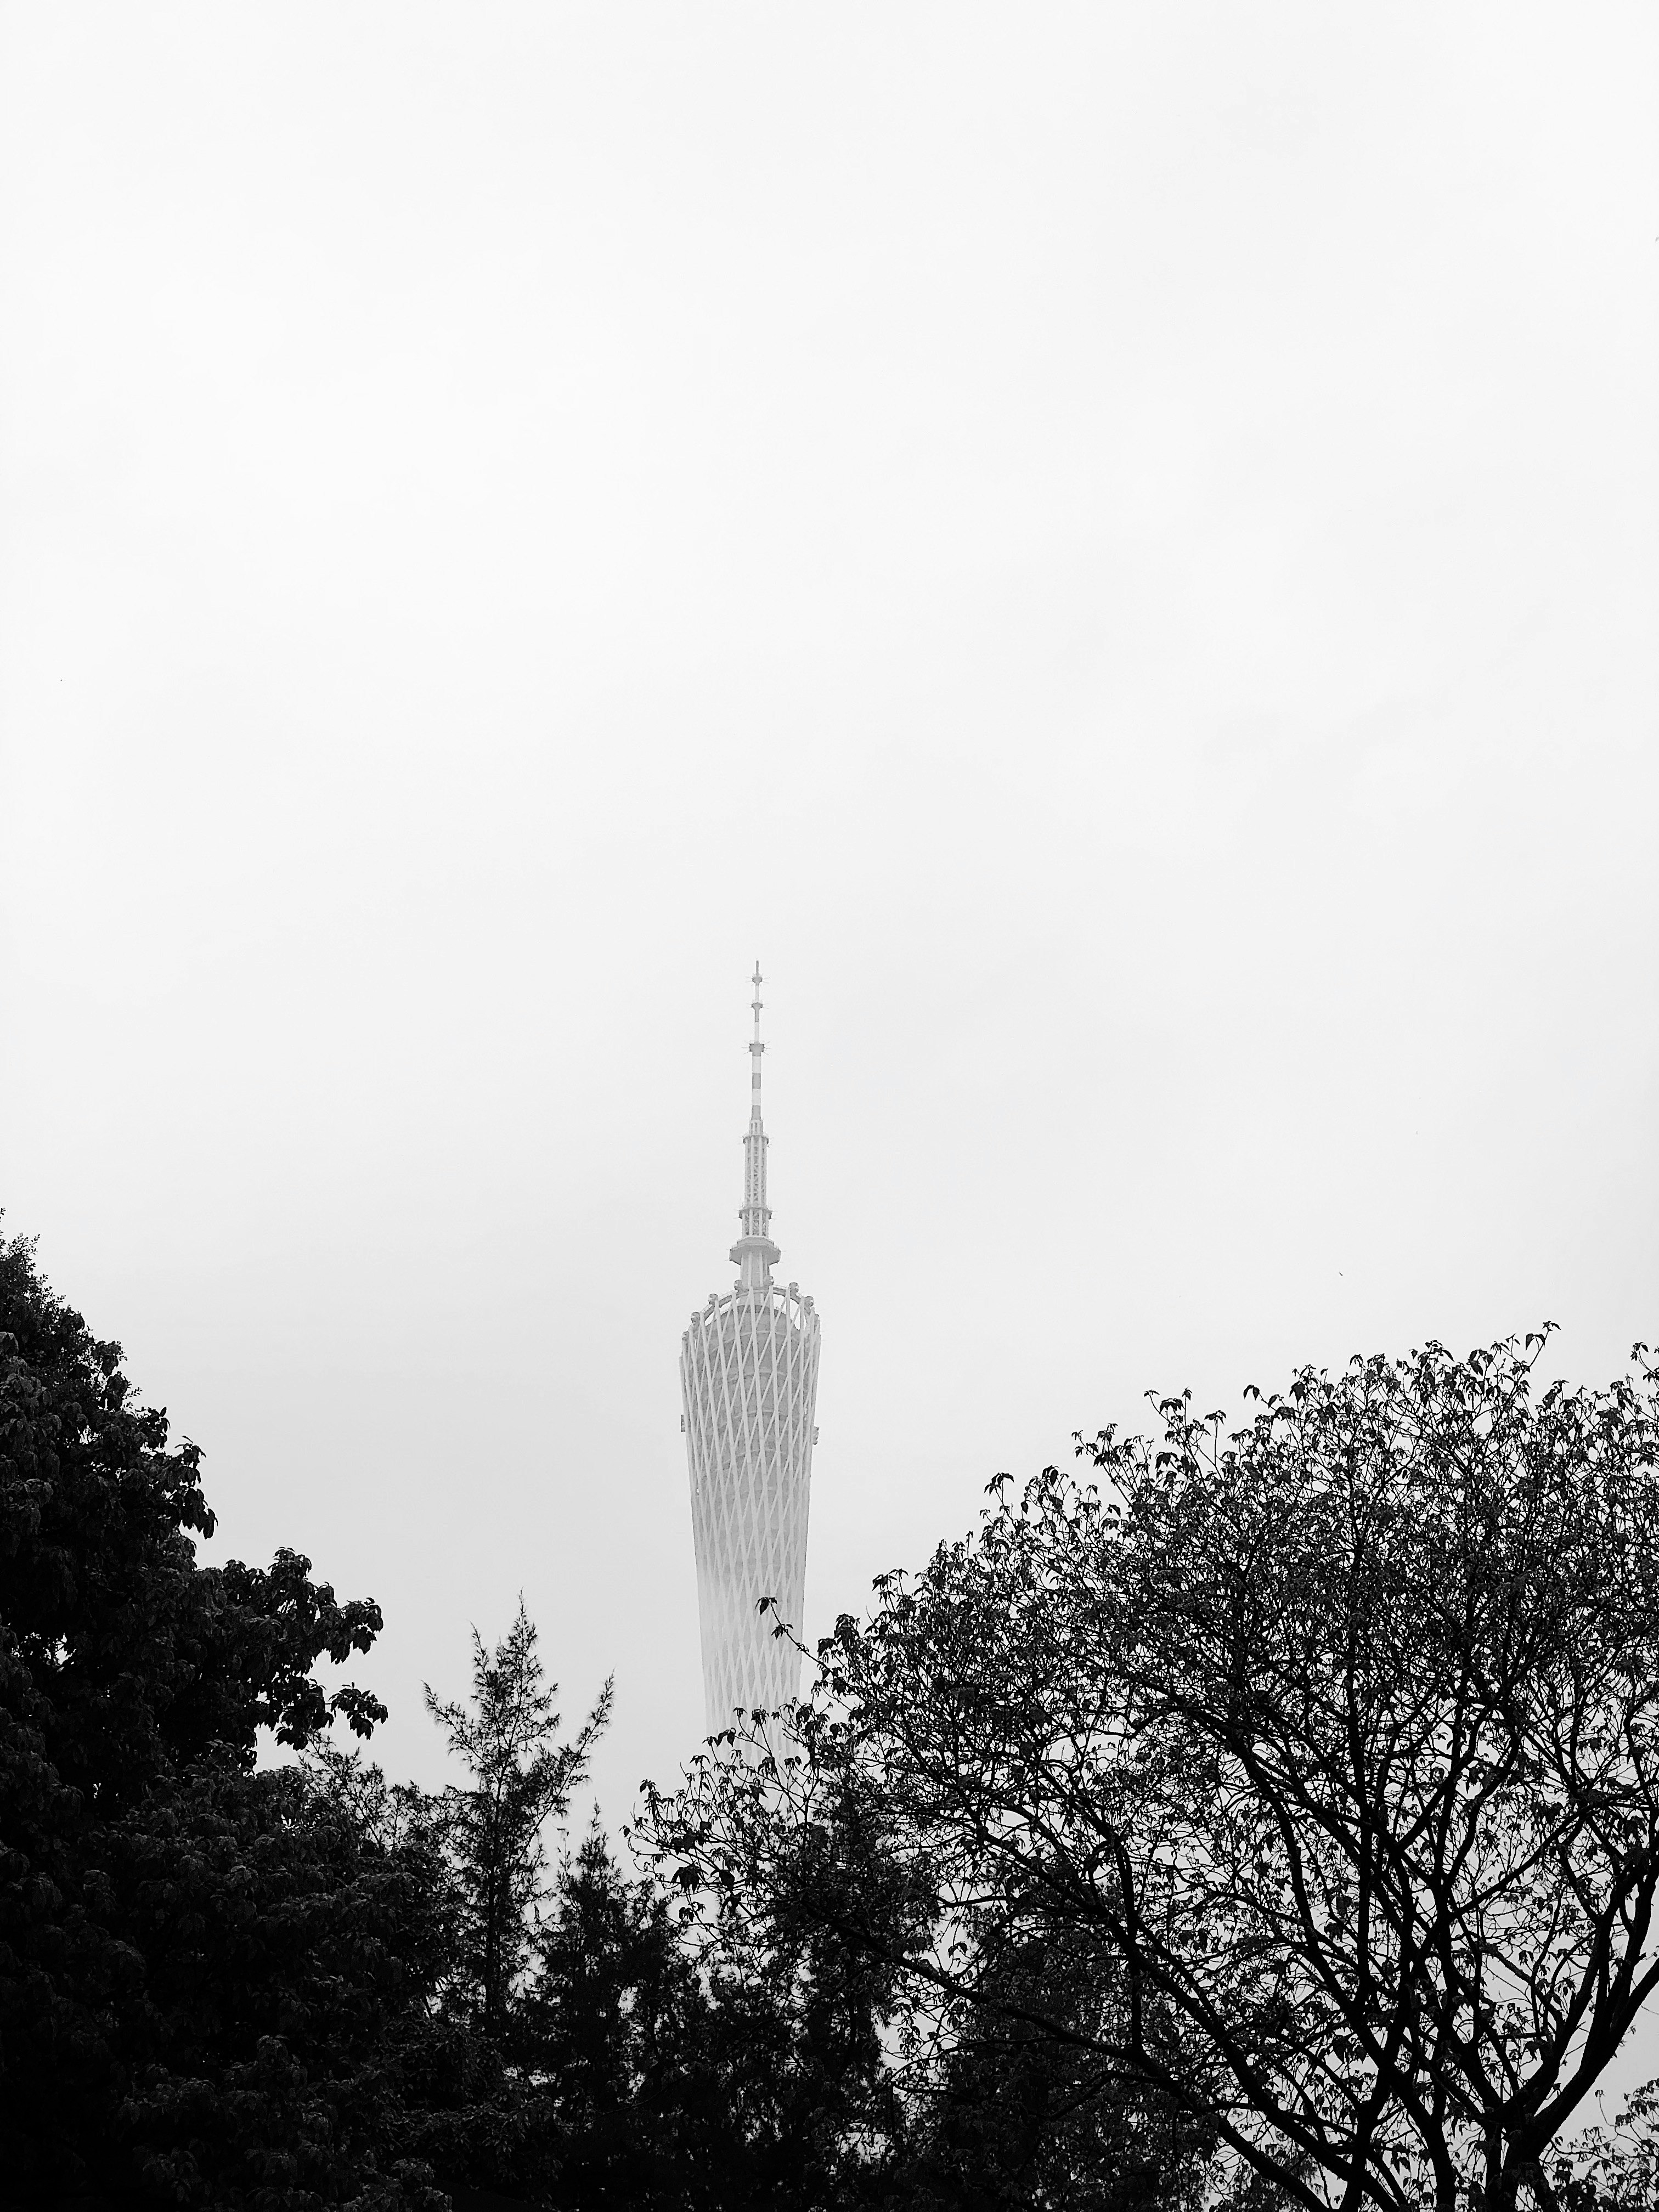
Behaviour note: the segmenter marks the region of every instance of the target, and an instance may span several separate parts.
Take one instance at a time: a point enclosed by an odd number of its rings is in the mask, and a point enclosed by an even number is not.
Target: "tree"
[[[735,1772],[760,1786],[774,1754],[760,1730],[735,1763],[715,1749],[693,1761],[688,1790],[670,1800],[647,1786],[645,1815],[636,1836],[659,1894],[677,1899],[671,1923],[705,2001],[682,2018],[670,2069],[641,2103],[657,2111],[695,2191],[690,2202],[740,2212],[811,2212],[892,2203],[908,2144],[896,1962],[926,1927],[933,1893],[924,1871],[896,1862],[884,1834],[854,1792],[804,1785],[799,1805],[805,1817],[790,1827],[763,1823],[726,1838],[732,1848],[699,1869],[685,1855],[679,1824]],[[848,1942],[842,1928],[852,1921],[866,1939]]]
[[[419,2157],[410,2155],[403,2116],[411,2069],[444,1953],[441,1887],[425,1838],[408,1834],[380,1848],[367,1842],[318,1771],[292,1766],[250,1775],[204,1762],[106,1834],[97,1849],[108,1921],[137,1966],[112,2025],[113,2109],[100,2117],[123,2157],[105,2162],[105,2181],[116,2185],[125,2166],[155,2195],[177,2204],[306,2212],[324,2205],[437,2208],[441,2201]]]
[[[528,2073],[536,2083],[541,2156],[537,2192],[558,2207],[672,2205],[679,2212],[702,2203],[730,2176],[731,2101],[703,2063],[708,2002],[662,1892],[623,1871],[596,1822],[576,1850],[562,1858],[546,1917],[536,1934],[534,1962],[523,2002],[520,2040]]]
[[[384,1710],[356,1686],[325,1692],[314,1668],[370,1649],[381,1621],[372,1601],[338,1601],[296,1552],[280,1551],[270,1568],[199,1566],[192,1539],[213,1530],[194,1445],[169,1446],[166,1413],[142,1406],[123,1371],[119,1346],[97,1340],[42,1279],[27,1242],[0,1243],[0,2170],[23,2199],[147,2185],[178,2204],[234,2205],[257,2187],[268,2208],[421,2203],[422,2178],[380,2157],[392,2024],[419,1996],[426,1961],[419,1869],[405,1853],[367,1854],[296,1773],[254,1771],[259,1732],[295,1748],[311,1743],[337,1714],[367,1735]]]
[[[1121,2003],[1121,1979],[1082,1947],[988,1919],[980,1923],[970,2003],[950,1986],[963,1956],[963,1930],[949,1926],[943,1868],[896,1812],[884,1778],[854,1761],[847,1715],[821,1700],[816,1709],[765,1717],[716,1741],[673,1796],[649,1790],[639,1840],[658,1874],[686,1899],[680,1911],[710,1990],[728,2098],[750,2116],[751,2140],[770,2152],[751,2196],[732,2194],[734,2204],[909,2208],[919,2212],[1009,2212],[1028,2207],[1129,2212],[1197,2206],[1210,2160],[1207,2132],[1169,2099],[1101,2055],[1097,2028]],[[759,2061],[747,2085],[739,2051]]]
[[[1088,1945],[1034,1942],[1028,1929],[985,1929],[973,2005],[957,2008],[929,2069],[909,2069],[910,2112],[905,2150],[889,2191],[894,2202],[925,2212],[1012,2212],[1035,2206],[1058,2212],[1193,2212],[1205,2203],[1212,2164],[1213,2135],[1165,2093],[1137,2079],[1101,2052],[1101,2028],[1121,2006],[1121,1974],[1101,1974],[1102,1961]]]
[[[556,1683],[547,1682],[537,1650],[538,1635],[521,1601],[507,1637],[489,1653],[474,1628],[471,1706],[440,1700],[428,1685],[424,1691],[428,1709],[447,1732],[450,1750],[471,1771],[471,1785],[446,1792],[448,1833],[461,1896],[460,1949],[455,1991],[493,2040],[506,2042],[509,2006],[528,1956],[534,1913],[544,1889],[546,1826],[568,1812],[571,1794],[586,1774],[591,1748],[610,1718],[614,1683],[607,1679],[587,1718],[570,1741],[560,1743]]]
[[[793,1762],[731,1761],[680,1802],[663,1832],[695,1883],[716,1887],[735,1866],[784,1863],[825,1790],[856,1790],[882,1821],[896,1865],[926,1870],[937,1895],[929,1940],[896,1960],[945,2049],[964,2047],[976,2020],[1020,2021],[1111,2081],[1137,2081],[1214,2140],[1225,2185],[1316,2208],[1553,2204],[1561,2142],[1659,1977],[1652,1921],[1659,1871],[1659,1371],[1638,1346],[1632,1372],[1603,1390],[1532,1389],[1538,1337],[1455,1359],[1440,1347],[1329,1375],[1307,1369],[1236,1432],[1164,1399],[1159,1441],[1103,1433],[1085,1449],[1105,1491],[1048,1470],[1015,1499],[1000,1480],[977,1539],[942,1547],[919,1578],[888,1577],[869,1623],[843,1620],[821,1650],[818,1688],[796,1717]],[[999,1965],[1019,1944],[1067,1964],[1058,2002],[1044,1975],[1011,1992]],[[843,1939],[894,1958],[890,1932],[843,1896],[833,1922]]]
[[[1102,2008],[1086,1945],[1073,1973],[1014,1931],[981,1977],[1004,2000],[932,2063],[925,2020],[904,1996],[908,1962],[938,1917],[938,1875],[854,1769],[822,1770],[806,1821],[774,1834],[715,1891],[624,1872],[596,1829],[548,1878],[547,1825],[564,1814],[610,1706],[610,1686],[567,1743],[524,1609],[493,1652],[474,1635],[471,1700],[428,1702],[469,1768],[469,1784],[433,1799],[329,1743],[332,1718],[367,1737],[382,1711],[366,1690],[322,1687],[317,1662],[370,1650],[380,1621],[372,1601],[340,1601],[289,1549],[266,1568],[200,1566],[192,1539],[212,1531],[194,1445],[170,1446],[166,1415],[137,1401],[114,1345],[98,1342],[40,1279],[27,1246],[0,1246],[0,2195],[39,2204],[155,2201],[202,2212],[441,2212],[442,2189],[499,2191],[575,2211],[622,2203],[665,2212],[854,2212],[854,2208],[1165,2203],[1186,2147],[1183,2116],[1133,2083],[1107,2124],[1091,2053],[1030,2026],[1034,1988],[1051,2014],[1061,1978],[1079,2020]],[[299,1754],[276,1767],[255,1759],[262,1737]]]

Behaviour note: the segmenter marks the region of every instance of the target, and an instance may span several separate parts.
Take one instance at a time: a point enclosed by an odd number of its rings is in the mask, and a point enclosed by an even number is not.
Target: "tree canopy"
[[[353,2169],[374,2202],[374,2158],[356,2155],[360,2115],[377,2095],[374,2026],[403,1981],[405,1925],[420,1917],[419,1886],[398,1876],[369,1881],[338,1827],[295,1819],[302,1790],[295,1775],[255,1771],[258,1732],[302,1747],[337,1714],[367,1735],[384,1710],[356,1686],[325,1690],[316,1664],[369,1650],[381,1620],[372,1601],[338,1601],[298,1553],[280,1551],[269,1569],[198,1565],[193,1538],[212,1532],[195,1445],[169,1446],[166,1413],[141,1405],[123,1372],[119,1345],[98,1340],[41,1279],[28,1243],[0,1243],[0,2166],[44,2196],[148,2181],[190,2202],[222,2202],[270,2155],[301,2176]],[[343,1895],[356,1905],[350,1942],[329,1955]]]
[[[447,1791],[442,1805],[458,1869],[459,1959],[456,1981],[465,1985],[486,2033],[504,2033],[512,1991],[522,1975],[531,1942],[530,1918],[543,1895],[547,1823],[567,1814],[572,1791],[586,1773],[588,1753],[609,1719],[614,1687],[608,1679],[592,1711],[571,1741],[561,1741],[556,1684],[548,1684],[537,1654],[538,1635],[520,1598],[516,1618],[504,1642],[491,1653],[475,1628],[471,1704],[441,1699],[428,1686],[424,1693],[428,1711],[445,1730],[449,1749],[470,1771],[471,1786]]]
[[[780,1856],[843,1802],[882,1832],[887,1863],[932,1885],[927,1942],[907,1947],[856,1897],[835,1907],[841,1936],[892,1961],[942,2052],[996,2021],[1065,2051],[1104,2090],[1133,2083],[1212,2140],[1234,2185],[1311,2207],[1550,2203],[1573,2179],[1561,2142],[1659,1977],[1651,1916],[1659,1878],[1659,1377],[1644,1352],[1607,1389],[1532,1389],[1537,1337],[1455,1359],[1442,1349],[1300,1375],[1237,1431],[1165,1399],[1155,1441],[1105,1432],[1084,1448],[1095,1482],[1048,1471],[1015,1496],[1003,1478],[978,1535],[941,1548],[919,1577],[887,1577],[871,1620],[840,1622],[787,1755],[724,1761],[657,1813],[656,1839],[711,1896],[763,1895]],[[1002,1962],[1013,1952],[1028,1967],[1011,1988]]]
[[[888,2090],[868,1970],[800,1923],[778,1949],[716,1960],[693,1953],[669,1890],[623,1865],[597,1828],[578,1847],[550,1848],[610,1707],[610,1687],[568,1738],[525,1610],[493,1647],[474,1632],[471,1696],[428,1698],[463,1774],[436,1796],[397,1782],[328,1737],[332,1720],[366,1738],[383,1711],[362,1686],[325,1686],[318,1666],[371,1650],[381,1619],[371,1600],[338,1601],[298,1552],[281,1550],[269,1567],[203,1565],[195,1542],[213,1531],[195,1445],[171,1443],[166,1413],[139,1401],[115,1344],[97,1340],[43,1280],[27,1243],[0,1244],[0,2197],[88,2212],[139,2202],[240,2212],[430,2212],[488,2201],[723,2212],[848,2203]],[[290,1754],[283,1764],[256,1758],[261,1739]]]
[[[565,1827],[611,1691],[568,1732],[526,1607],[495,1644],[474,1630],[469,1693],[426,1696],[459,1773],[437,1794],[386,1779],[362,1747],[384,1711],[369,1689],[320,1673],[372,1651],[381,1619],[372,1600],[339,1601],[299,1552],[207,1567],[201,1463],[15,1243],[0,1245],[0,2198],[92,2211],[141,2203],[235,2212],[476,2212],[504,2202],[601,2212],[1182,2212],[1285,2204],[1357,2212],[1652,2212],[1659,2158],[1650,2094],[1607,2123],[1592,2094],[1659,1977],[1659,1373],[1644,1352],[1605,1390],[1536,1385],[1539,1340],[1302,1373],[1237,1428],[1165,1398],[1158,1434],[1080,1443],[1083,1470],[994,1483],[982,1523],[825,1639],[807,1701],[712,1739],[670,1792],[646,1788],[630,1851]]]

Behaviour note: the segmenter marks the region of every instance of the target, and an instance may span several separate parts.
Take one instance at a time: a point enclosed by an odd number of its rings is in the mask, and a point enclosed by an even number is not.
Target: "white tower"
[[[697,1579],[707,1723],[710,1732],[730,1725],[733,1708],[773,1711],[797,1693],[799,1656],[787,1638],[774,1638],[775,1618],[757,1612],[759,1600],[774,1598],[781,1618],[799,1634],[802,1624],[820,1328],[811,1297],[773,1284],[771,1270],[781,1256],[769,1233],[766,1144],[761,1105],[760,970],[754,974],[750,1120],[746,1136],[742,1233],[729,1255],[740,1271],[733,1289],[713,1294],[684,1334],[680,1367]]]

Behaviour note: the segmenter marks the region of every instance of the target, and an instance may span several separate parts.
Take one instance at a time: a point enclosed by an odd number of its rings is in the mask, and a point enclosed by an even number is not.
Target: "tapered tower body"
[[[779,1617],[799,1634],[803,1615],[820,1328],[811,1297],[772,1279],[780,1251],[769,1237],[766,1152],[761,1102],[760,972],[757,967],[751,1056],[751,1113],[745,1138],[741,1234],[729,1255],[739,1271],[733,1288],[711,1296],[682,1338],[681,1378],[698,1592],[706,1716],[710,1732],[729,1725],[734,1708],[771,1711],[797,1694],[799,1656],[790,1640],[772,1634]],[[758,1602],[775,1599],[778,1615],[759,1613]]]

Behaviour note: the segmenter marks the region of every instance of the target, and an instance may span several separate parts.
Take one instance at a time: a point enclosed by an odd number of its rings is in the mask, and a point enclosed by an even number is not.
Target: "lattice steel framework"
[[[775,1598],[779,1613],[798,1633],[803,1615],[820,1328],[811,1297],[774,1285],[770,1271],[781,1255],[769,1232],[765,1136],[761,1111],[760,970],[757,968],[751,1057],[751,1112],[745,1151],[742,1234],[731,1250],[739,1280],[725,1296],[714,1292],[684,1334],[680,1367],[697,1577],[706,1716],[711,1731],[728,1725],[734,1708],[773,1711],[798,1692],[799,1657],[789,1640],[773,1637],[775,1620],[757,1612],[761,1598]]]

